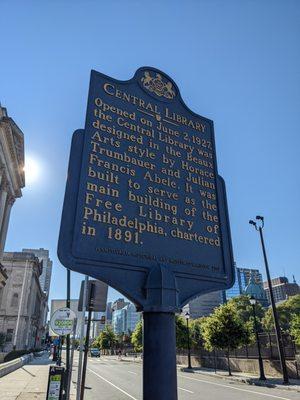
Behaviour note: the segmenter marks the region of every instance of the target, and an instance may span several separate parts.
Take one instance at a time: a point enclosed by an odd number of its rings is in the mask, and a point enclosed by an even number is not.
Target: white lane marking
[[[291,399],[283,397],[265,393],[239,388],[233,387],[233,386],[216,383],[213,382],[200,379],[193,378],[178,374],[178,376],[180,376],[184,378],[205,383],[214,385],[229,388],[235,390],[237,390],[263,396],[271,397],[284,400],[291,400]]]
[[[179,389],[186,392],[193,394],[195,393],[191,391],[180,387],[177,388]]]
[[[93,373],[101,379],[108,383],[115,388],[132,399],[135,400],[139,400],[137,399],[125,391],[108,380],[100,375],[96,373],[96,372],[89,368],[87,368],[89,371]]]
[[[127,372],[132,374],[137,375],[137,373],[132,371],[127,371]]]

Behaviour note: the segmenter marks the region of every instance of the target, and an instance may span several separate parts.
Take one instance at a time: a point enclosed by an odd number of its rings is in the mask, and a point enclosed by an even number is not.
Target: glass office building
[[[141,313],[137,312],[135,307],[134,304],[130,303],[121,308],[121,309],[114,310],[112,314],[112,325],[113,331],[117,334],[133,332],[137,324],[141,318]]]
[[[235,266],[235,273],[236,277],[235,282],[232,288],[228,289],[226,292],[226,299],[228,300],[231,298],[236,297],[240,295],[245,293],[245,290],[250,281],[250,279],[252,276],[255,282],[263,287],[263,282],[262,275],[258,269],[244,268],[240,268]]]

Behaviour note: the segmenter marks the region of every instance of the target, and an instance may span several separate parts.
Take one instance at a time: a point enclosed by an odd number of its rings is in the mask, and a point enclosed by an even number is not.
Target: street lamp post
[[[252,296],[250,299],[250,304],[252,305],[254,322],[254,326],[256,338],[258,353],[258,358],[260,374],[259,380],[266,380],[266,378],[264,372],[263,360],[262,360],[260,343],[259,339],[257,322],[255,306],[256,304],[256,299]]]
[[[191,359],[190,342],[190,337],[189,324],[189,320],[190,316],[189,312],[186,312],[185,314],[187,325],[188,341],[188,369],[191,369],[192,368],[191,363]]]
[[[283,384],[289,384],[289,380],[284,352],[281,332],[279,324],[277,312],[275,304],[274,296],[271,281],[267,257],[265,247],[263,235],[264,217],[260,216],[256,216],[256,221],[250,220],[249,224],[253,225],[260,235],[261,244],[263,252],[264,259],[267,278],[270,296],[272,310],[274,322],[276,338],[279,354],[283,377]]]

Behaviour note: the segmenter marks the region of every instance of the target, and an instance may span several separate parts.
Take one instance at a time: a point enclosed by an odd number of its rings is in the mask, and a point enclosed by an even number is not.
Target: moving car
[[[97,348],[91,348],[90,351],[90,356],[93,357],[100,357],[100,350]]]

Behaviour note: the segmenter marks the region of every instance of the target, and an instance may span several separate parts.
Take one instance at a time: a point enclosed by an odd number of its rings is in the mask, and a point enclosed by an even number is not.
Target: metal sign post
[[[91,321],[91,316],[93,309],[93,305],[94,285],[90,285],[90,289],[88,293],[88,303],[87,301],[88,307],[87,305],[88,313],[88,317],[86,335],[85,339],[84,352],[83,366],[82,370],[81,385],[80,396],[80,400],[84,400],[85,381],[86,375],[87,361],[89,346],[90,329]]]
[[[89,275],[113,287],[131,300],[144,315],[144,400],[159,398],[166,400],[177,400],[174,314],[180,310],[185,304],[198,295],[228,288],[234,283],[234,267],[224,179],[218,175],[215,145],[213,121],[194,113],[186,106],[174,81],[161,71],[151,67],[143,67],[137,70],[133,78],[127,81],[120,81],[95,71],[91,75],[85,129],[77,130],[73,135],[58,247],[58,255],[62,264],[72,270]]]
[[[70,391],[70,387],[72,378],[73,358],[74,358],[74,346],[75,335],[77,324],[77,319],[75,319],[74,324],[73,337],[72,341],[71,354],[68,366],[68,370],[66,372],[67,382],[65,386],[66,386],[66,397],[65,395],[66,400],[69,400]]]
[[[81,380],[82,374],[82,368],[83,350],[84,336],[85,318],[85,314],[87,306],[86,300],[87,300],[88,277],[86,274],[83,287],[83,291],[82,310],[82,317],[80,333],[79,348],[79,358],[78,362],[77,381],[76,400],[80,399]]]

